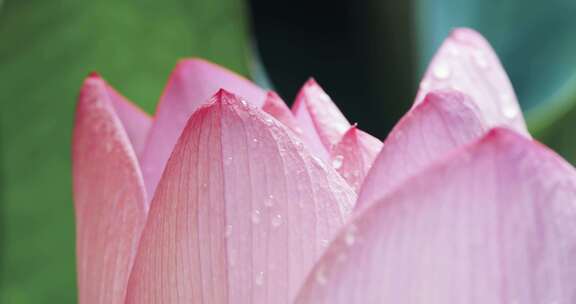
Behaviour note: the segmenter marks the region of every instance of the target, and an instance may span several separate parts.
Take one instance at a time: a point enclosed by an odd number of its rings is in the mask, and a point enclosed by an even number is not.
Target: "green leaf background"
[[[247,74],[248,42],[243,2],[235,0],[190,1],[180,0],[149,0],[127,1],[107,0],[89,1],[67,0],[9,0],[4,3],[0,16],[0,80],[2,161],[1,165],[2,223],[0,303],[74,303],[76,298],[73,208],[71,193],[70,143],[75,100],[83,79],[90,71],[97,70],[114,86],[148,111],[152,112],[173,66],[179,58],[192,55],[207,58],[242,73]]]

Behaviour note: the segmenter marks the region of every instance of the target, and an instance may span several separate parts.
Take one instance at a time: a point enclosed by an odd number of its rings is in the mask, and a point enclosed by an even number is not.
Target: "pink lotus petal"
[[[94,75],[86,79],[80,95],[76,116],[73,139],[73,171],[77,240],[77,259],[79,298],[79,303],[84,304],[100,303],[105,304],[123,303],[129,274],[135,255],[138,241],[145,222],[145,204],[146,196],[142,177],[134,150],[113,106],[114,102],[110,97],[109,87],[98,76]]]
[[[407,113],[396,126],[385,141],[382,149],[365,179],[359,194],[359,199],[356,208],[364,207],[365,203],[383,195],[404,181],[409,177],[419,172],[453,149],[465,144],[469,143],[483,135],[487,128],[474,102],[466,96],[456,91],[440,91],[429,93],[423,101]]]
[[[329,152],[351,126],[350,124],[331,99],[317,83],[314,79],[309,79],[303,86],[298,95],[292,108],[293,113],[306,135],[314,142],[322,144],[326,152],[325,156],[329,156]]]
[[[189,117],[198,107],[204,103],[221,88],[226,89],[237,94],[256,106],[261,106],[265,100],[266,92],[247,80],[221,67],[200,59],[190,59],[180,61],[171,76],[155,115],[155,122],[151,129],[142,158],[142,163],[147,191],[153,194],[171,152]]]
[[[290,109],[282,99],[279,95],[272,91],[269,91],[263,106],[262,105],[262,110],[273,116],[275,118],[293,131],[298,134],[302,134],[302,131],[298,125],[298,123],[295,118]]]
[[[352,186],[358,190],[364,179],[368,171],[371,167],[376,157],[382,148],[382,142],[369,134],[361,131],[354,124],[333,148],[331,154],[332,165],[348,182]]]
[[[509,80],[497,56],[487,41],[478,33],[471,29],[461,28],[453,31],[437,52],[423,78],[415,103],[416,104],[422,101],[429,91],[441,89],[454,89],[469,95],[477,105],[489,126],[508,126],[530,138],[516,96]]]
[[[573,267],[576,255],[576,175],[573,168],[551,151],[510,130],[500,129],[491,132],[481,140],[452,155],[401,186],[392,194],[375,202],[354,217],[331,245],[305,284],[296,303],[352,303],[503,304],[508,303],[539,304],[546,303],[569,304],[576,303],[576,272]]]
[[[138,156],[141,156],[149,130],[152,124],[152,120],[150,116],[137,106],[120,94],[113,88],[109,85],[105,83],[108,94],[112,104],[118,117],[121,121],[125,131],[129,138],[134,150]],[[93,74],[91,77],[99,79],[104,82],[104,80],[97,74]]]
[[[306,275],[336,231],[342,224],[355,198],[354,192],[336,172],[311,156],[300,141],[283,125],[267,120],[268,115],[239,101],[237,97],[221,90],[214,98],[214,103],[201,108],[192,115],[169,161],[152,203],[148,220],[130,280],[127,303],[290,303]]]

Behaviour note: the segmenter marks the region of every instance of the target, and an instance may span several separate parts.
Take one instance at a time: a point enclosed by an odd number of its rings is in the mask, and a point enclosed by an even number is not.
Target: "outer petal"
[[[302,131],[298,125],[298,123],[295,118],[290,109],[282,99],[279,95],[272,91],[269,91],[263,106],[262,105],[262,110],[266,112],[271,115],[290,129],[298,134],[302,134]]]
[[[171,76],[168,84],[162,97],[156,113],[155,122],[151,129],[142,158],[145,181],[148,193],[153,193],[175,144],[191,114],[222,87],[241,96],[254,105],[261,106],[265,100],[266,92],[242,77],[211,63],[198,59],[189,59],[180,61]]]
[[[309,278],[296,303],[425,303],[432,304],[489,303],[493,304],[516,303],[530,304],[551,303],[565,304],[576,303],[576,272],[574,268],[576,253],[576,177],[574,169],[552,152],[509,130],[501,129],[490,133],[480,141],[439,163],[405,184],[391,195],[372,204],[355,217],[330,247]]]
[[[304,85],[298,95],[293,106],[292,110],[303,130],[312,140],[323,145],[328,157],[333,145],[337,144],[340,139],[346,131],[350,128],[350,124],[331,99],[317,83],[312,77]]]
[[[383,195],[404,181],[409,177],[419,172],[453,149],[473,141],[483,135],[487,130],[486,125],[473,101],[461,93],[454,91],[430,92],[423,102],[419,104],[403,117],[387,138],[381,151],[368,174],[360,191],[357,208],[363,207],[365,203]]]
[[[215,102],[196,111],[188,123],[171,157],[154,198],[136,262],[130,280],[127,303],[289,303],[313,264],[344,220],[355,197],[354,192],[337,173],[312,157],[283,125],[267,119],[267,115],[238,101],[234,95],[221,91],[215,97]]]
[[[376,157],[382,148],[382,142],[367,133],[357,129],[356,125],[353,125],[333,148],[331,154],[332,165],[355,189],[359,189],[367,173],[371,167]]]
[[[94,75],[88,78],[85,82],[80,95],[77,111],[73,139],[73,164],[74,196],[77,232],[77,260],[79,295],[79,304],[101,303],[106,304],[123,303],[128,279],[136,251],[136,247],[145,221],[145,202],[146,198],[143,181],[135,154],[124,129],[114,110],[107,86],[100,78]]]
[[[462,28],[453,31],[436,53],[421,83],[415,104],[421,102],[429,91],[441,89],[456,89],[470,96],[476,103],[487,123],[491,126],[508,126],[520,133],[530,137],[525,124],[516,96],[509,80],[496,54],[487,41],[478,33],[470,29]]]
[[[117,92],[117,91],[105,82],[98,74],[94,73],[90,76],[93,80],[102,81],[106,87],[109,98],[117,116],[120,120],[136,154],[140,156],[144,148],[144,146],[152,121],[151,117],[136,105]]]

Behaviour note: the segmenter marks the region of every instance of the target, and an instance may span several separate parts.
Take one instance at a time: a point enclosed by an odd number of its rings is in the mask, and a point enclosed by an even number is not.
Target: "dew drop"
[[[481,68],[488,68],[488,62],[485,55],[480,51],[478,51],[474,53],[474,61],[478,67],[479,66]]]
[[[345,234],[344,240],[347,246],[352,246],[356,241],[356,236],[357,228],[354,226],[350,226],[352,227],[349,227]]]
[[[398,140],[402,138],[403,138],[404,135],[403,132],[404,131],[398,130],[395,132],[394,133],[394,137]]]
[[[275,199],[273,194],[271,194],[265,199],[264,204],[265,206],[269,208],[273,207],[274,203],[274,201]]]
[[[232,232],[232,225],[227,225],[225,231],[225,237],[228,238],[231,236]]]
[[[514,119],[518,114],[518,109],[514,104],[510,103],[506,104],[505,104],[502,109],[502,112],[505,117],[509,119]]]
[[[255,284],[258,286],[262,286],[264,282],[264,272],[260,272],[256,274],[255,280]]]
[[[231,156],[229,156],[225,158],[224,163],[227,166],[231,164],[232,164],[233,161],[233,157]]]
[[[257,144],[259,141],[257,138],[254,138],[252,139],[253,143]]]
[[[444,64],[439,64],[437,65],[436,65],[433,71],[433,75],[438,79],[446,79],[450,77],[451,72],[450,67]]]
[[[282,220],[283,220],[281,215],[279,214],[278,214],[273,217],[271,222],[272,226],[276,228],[280,226],[282,224]]]
[[[269,126],[273,125],[273,121],[272,118],[271,118],[267,116],[264,119],[265,124]]]
[[[316,270],[315,277],[316,282],[321,285],[325,285],[327,283],[327,279],[325,271],[323,267],[321,266]]]
[[[322,248],[327,248],[329,244],[329,241],[326,239],[322,239],[320,242]]]
[[[338,263],[342,263],[346,261],[347,257],[348,256],[344,253],[339,253],[336,259],[336,260]]]
[[[453,56],[459,56],[461,53],[459,47],[452,43],[448,45],[448,52]]]
[[[421,81],[419,86],[421,90],[428,90],[430,87],[430,82],[428,80],[425,80]]]
[[[240,101],[243,106],[247,106],[247,102],[243,99],[240,99]]]
[[[258,224],[259,223],[261,219],[261,215],[259,210],[255,210],[252,212],[251,219],[254,224]]]
[[[296,144],[296,146],[299,151],[303,150],[303,143],[301,141],[297,141]]]
[[[106,153],[110,153],[112,151],[113,145],[111,141],[107,141],[105,144],[105,149]]]
[[[341,155],[337,155],[333,158],[332,163],[333,168],[337,170],[341,168],[343,163],[343,156]]]

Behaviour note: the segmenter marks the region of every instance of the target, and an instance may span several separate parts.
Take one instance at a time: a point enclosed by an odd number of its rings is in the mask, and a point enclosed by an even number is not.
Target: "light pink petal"
[[[151,117],[136,105],[117,92],[116,90],[106,83],[107,92],[116,114],[120,120],[137,156],[141,156],[149,130],[152,124],[152,120]],[[104,82],[104,81],[97,73],[90,76],[99,79]]]
[[[481,136],[487,131],[487,127],[473,101],[465,95],[455,91],[439,91],[429,93],[423,101],[405,115],[388,136],[381,151],[377,157],[363,183],[356,208],[362,208],[365,203],[383,195],[404,181],[409,177],[419,172],[453,149],[473,141]]]
[[[125,130],[114,109],[107,85],[98,76],[94,75],[86,79],[79,98],[73,137],[73,182],[76,219],[77,260],[79,303],[84,304],[100,303],[105,304],[123,303],[130,270],[135,256],[137,244],[145,222],[145,202],[146,198],[143,181],[136,156]]]
[[[358,190],[378,154],[382,148],[382,142],[367,133],[363,132],[353,125],[344,135],[338,143],[333,148],[331,152],[331,157],[332,165],[348,182],[352,186]]]
[[[434,57],[420,84],[420,89],[416,98],[415,104],[420,103],[431,90],[446,89],[454,89],[469,95],[477,105],[489,126],[504,126],[509,127],[524,135],[529,136],[516,96],[509,80],[496,54],[489,44],[480,34],[473,30],[464,28],[454,30],[444,42]]]
[[[142,158],[142,163],[146,186],[148,193],[153,193],[175,144],[191,114],[201,105],[205,103],[221,88],[234,92],[252,104],[259,107],[263,104],[267,93],[251,82],[236,74],[221,67],[200,59],[188,59],[180,61],[170,77],[168,84],[162,97],[155,115],[155,121],[151,129]]]
[[[279,95],[272,91],[269,91],[263,106],[262,105],[262,110],[273,116],[275,118],[293,131],[298,134],[302,134],[302,131],[298,125],[298,123],[295,118],[290,109],[282,99]]]
[[[337,303],[468,304],[539,304],[546,303],[569,304],[576,303],[576,185],[576,175],[573,168],[551,151],[508,129],[496,129],[481,140],[434,165],[404,184],[390,195],[375,202],[354,217],[331,245],[308,279],[296,303]]]
[[[294,114],[305,134],[315,142],[323,144],[327,157],[333,145],[337,144],[340,139],[350,127],[350,124],[331,99],[317,83],[314,79],[310,79],[303,86],[298,95],[292,108]]]
[[[290,303],[312,266],[344,220],[355,199],[354,192],[336,172],[311,156],[301,142],[283,124],[268,120],[268,115],[257,109],[240,102],[236,96],[221,90],[214,98],[214,102],[196,111],[189,121],[170,159],[151,205],[150,213],[130,280],[127,303],[239,303]]]

